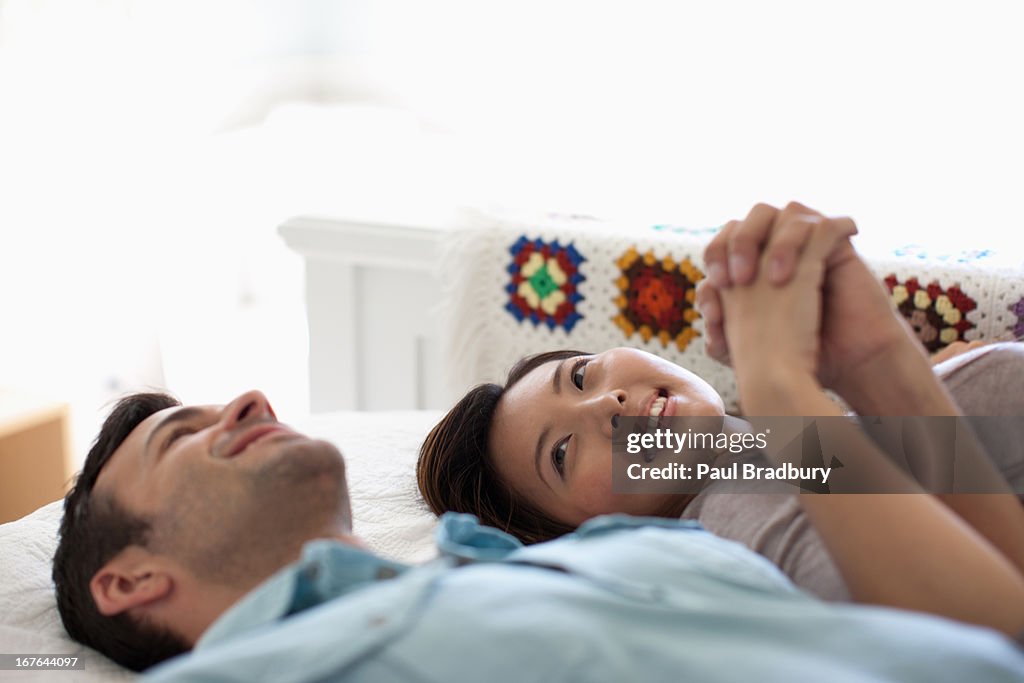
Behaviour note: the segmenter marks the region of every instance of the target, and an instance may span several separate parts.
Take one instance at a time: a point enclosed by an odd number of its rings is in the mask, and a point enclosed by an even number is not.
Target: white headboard
[[[306,264],[306,293],[309,333],[310,405],[312,411],[362,410],[439,409],[450,404],[444,390],[439,331],[435,314],[440,298],[440,285],[434,272],[443,234],[451,227],[440,224],[393,224],[297,216],[278,228],[289,247],[304,257]]]

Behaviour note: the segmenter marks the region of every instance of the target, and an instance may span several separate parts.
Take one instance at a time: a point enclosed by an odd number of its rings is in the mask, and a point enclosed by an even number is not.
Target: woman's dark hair
[[[573,531],[574,527],[553,519],[525,500],[500,478],[488,450],[488,438],[495,411],[503,394],[533,370],[546,363],[590,354],[572,350],[558,350],[525,357],[516,363],[510,371],[504,386],[491,383],[479,385],[470,390],[442,419],[431,431],[421,447],[417,467],[417,480],[421,494],[432,511],[438,515],[450,511],[474,514],[484,523],[510,533],[528,544],[549,540]]]
[[[149,416],[165,408],[181,405],[174,397],[158,393],[138,393],[121,399],[104,422],[71,491],[66,495],[58,545],[53,561],[52,577],[56,588],[57,604],[65,629],[72,638],[101,652],[120,664],[138,672],[189,649],[189,645],[180,637],[163,628],[131,617],[124,613],[106,617],[99,612],[91,594],[90,583],[95,573],[126,547],[134,545],[145,546],[151,531],[151,522],[128,511],[111,496],[92,492],[99,474],[112,455],[134,429]]]

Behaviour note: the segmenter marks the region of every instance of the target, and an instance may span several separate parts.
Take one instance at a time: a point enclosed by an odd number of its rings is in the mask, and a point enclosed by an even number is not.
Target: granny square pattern
[[[719,227],[686,227],[685,223],[605,220],[583,215],[482,209],[465,212],[457,229],[447,232],[438,271],[443,274],[444,306],[437,312],[442,324],[446,384],[454,397],[481,382],[503,383],[511,367],[524,356],[557,349],[573,349],[588,353],[624,346],[645,350],[696,373],[716,389],[729,410],[738,410],[738,391],[732,369],[711,359],[705,351],[706,323],[694,306],[697,285],[705,279],[703,252]],[[1024,262],[1015,252],[983,249],[948,254],[910,245],[863,254],[868,267],[899,312],[909,320],[925,349],[934,352],[955,341],[995,341],[1024,336]]]
[[[1018,339],[1024,337],[1024,297],[1023,297],[1007,309],[1016,317],[1016,322],[1009,328],[1013,336]]]
[[[620,293],[614,300],[619,312],[613,319],[628,339],[636,333],[646,342],[656,337],[664,349],[673,341],[680,351],[685,351],[691,340],[701,335],[692,325],[700,316],[694,306],[697,284],[705,275],[686,257],[678,262],[669,255],[658,257],[651,249],[642,255],[632,246],[616,261],[620,274],[615,283]]]
[[[510,278],[506,288],[508,300],[504,308],[520,322],[527,318],[535,325],[545,324],[551,329],[561,327],[569,333],[582,317],[577,310],[577,305],[583,298],[576,288],[585,278],[579,271],[580,264],[585,260],[571,243],[563,247],[558,241],[545,242],[538,238],[531,240],[523,234],[509,249],[511,260],[507,268]]]
[[[938,282],[933,282],[925,286],[921,285],[917,277],[912,277],[903,282],[899,281],[894,273],[883,279],[893,303],[908,321],[922,343],[929,351],[933,352],[956,341],[964,340],[966,332],[976,326],[967,319],[967,314],[977,308],[977,302],[966,294],[956,284],[944,290]]]

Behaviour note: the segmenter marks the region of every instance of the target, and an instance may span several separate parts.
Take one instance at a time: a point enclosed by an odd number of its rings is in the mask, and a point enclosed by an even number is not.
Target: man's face
[[[351,532],[351,517],[343,460],[334,445],[300,435],[278,422],[264,394],[254,391],[243,394],[226,406],[171,407],[144,419],[114,453],[99,476],[93,494],[110,495],[129,510],[152,521],[153,533],[147,545],[151,551],[172,556],[203,580],[239,586],[254,585],[297,557],[303,544],[313,538],[345,535]]]

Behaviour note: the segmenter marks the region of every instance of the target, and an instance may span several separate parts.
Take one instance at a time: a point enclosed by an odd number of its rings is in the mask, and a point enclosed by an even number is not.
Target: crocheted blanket
[[[478,382],[502,382],[510,366],[523,355],[563,348],[594,352],[620,345],[648,350],[694,371],[717,389],[730,409],[736,409],[736,386],[732,371],[704,355],[703,322],[694,305],[696,284],[704,277],[702,251],[719,228],[687,228],[669,224],[629,225],[579,216],[468,212],[462,228],[449,233],[440,266],[444,285],[447,374],[456,396]],[[909,321],[924,347],[933,352],[957,340],[1004,340],[1024,336],[1024,264],[988,248],[955,254],[932,254],[919,245],[909,245],[888,253],[865,256],[901,314]]]

